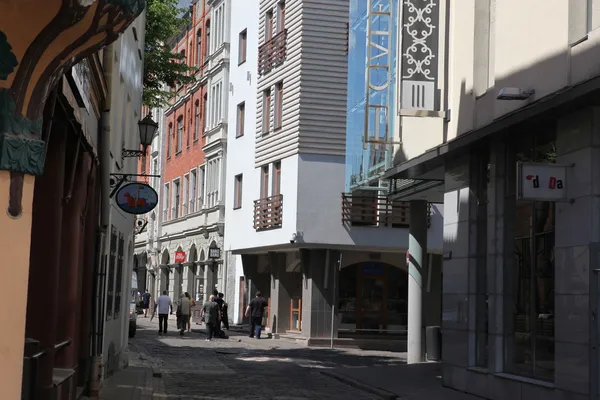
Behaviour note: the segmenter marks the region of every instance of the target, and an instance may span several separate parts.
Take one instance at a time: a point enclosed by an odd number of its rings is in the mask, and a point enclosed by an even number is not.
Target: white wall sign
[[[517,195],[518,199],[527,200],[554,201],[563,201],[568,200],[567,193],[567,170],[568,166],[555,164],[541,163],[525,163],[517,162]]]

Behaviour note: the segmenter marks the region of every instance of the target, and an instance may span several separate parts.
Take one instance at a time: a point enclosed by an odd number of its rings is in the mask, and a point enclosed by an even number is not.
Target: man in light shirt
[[[157,300],[157,304],[159,319],[159,335],[163,334],[167,336],[167,326],[169,313],[169,309],[172,315],[173,310],[173,304],[171,298],[167,294],[166,289],[161,296]]]

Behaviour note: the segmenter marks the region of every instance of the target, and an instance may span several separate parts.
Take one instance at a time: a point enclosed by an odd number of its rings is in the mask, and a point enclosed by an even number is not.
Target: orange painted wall
[[[0,399],[7,400],[17,400],[21,398],[21,387],[26,315],[32,216],[32,203],[35,178],[25,174],[22,203],[23,214],[15,220],[7,215],[10,173],[6,171],[0,171],[0,250],[2,257],[0,264],[0,273],[3,277],[3,287],[0,291],[0,304],[10,304],[11,311],[4,314],[3,326],[11,328],[0,330]]]

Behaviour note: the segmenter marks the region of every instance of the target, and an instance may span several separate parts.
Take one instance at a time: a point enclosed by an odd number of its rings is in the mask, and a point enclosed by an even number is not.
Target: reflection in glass
[[[550,381],[554,379],[554,305],[555,265],[554,254],[555,206],[554,202],[532,201],[515,201],[514,210],[513,240],[514,244],[514,262],[511,276],[513,329],[512,337],[508,344],[508,367],[511,372],[521,375]],[[514,147],[516,161],[555,162],[556,156],[553,127],[544,125],[538,134],[520,136]]]

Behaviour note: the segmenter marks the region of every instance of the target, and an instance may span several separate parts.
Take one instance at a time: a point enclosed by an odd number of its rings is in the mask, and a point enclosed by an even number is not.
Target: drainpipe
[[[93,317],[92,362],[90,385],[90,396],[98,399],[103,373],[103,367],[102,363],[105,303],[107,256],[106,248],[108,229],[110,222],[110,200],[109,195],[111,191],[110,186],[110,119],[112,76],[112,62],[113,46],[108,44],[103,53],[103,68],[108,89],[99,123],[99,134],[100,147],[99,151],[101,191],[100,202],[100,224],[97,242],[97,253],[94,278],[94,298],[92,303]]]

